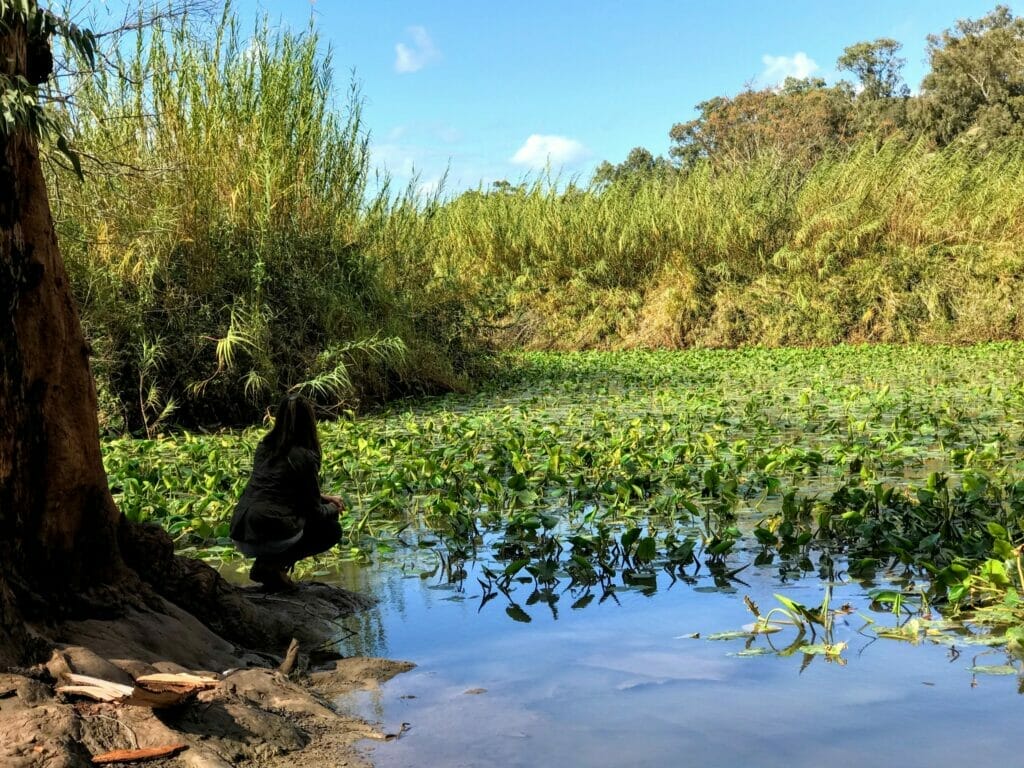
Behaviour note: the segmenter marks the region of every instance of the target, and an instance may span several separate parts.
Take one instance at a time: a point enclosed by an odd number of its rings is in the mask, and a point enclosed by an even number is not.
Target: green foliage
[[[627,589],[652,594],[663,580],[692,582],[705,575],[722,588],[734,588],[746,567],[776,568],[782,580],[817,570],[823,579],[913,576],[920,588],[888,587],[870,594],[872,602],[897,615],[948,602],[962,610],[990,610],[1024,589],[1018,552],[1024,541],[1024,389],[1019,378],[1024,346],[1006,343],[969,347],[837,347],[826,350],[787,350],[534,354],[519,359],[518,373],[483,393],[435,399],[368,417],[321,424],[324,487],[347,500],[343,521],[349,539],[332,559],[390,557],[426,575],[459,585],[475,565],[486,600],[502,596],[525,612],[514,594],[524,587],[554,610],[558,590],[570,589],[576,601]],[[162,521],[182,547],[216,559],[230,556],[226,526],[248,474],[259,430],[245,433],[106,443],[105,460],[116,497],[129,519]],[[783,594],[777,611],[810,636],[830,631],[835,605],[806,606]]]
[[[852,118],[856,134],[861,137],[885,138],[899,132],[909,132],[908,113],[909,88],[903,81],[901,74],[906,60],[897,55],[902,46],[899,42],[889,38],[880,38],[871,42],[863,42],[847,47],[837,61],[837,69],[851,72],[857,77],[859,90],[855,99]]]
[[[923,82],[919,118],[921,128],[941,144],[950,143],[959,136],[974,132],[981,141],[990,142],[1006,137],[1019,139],[1024,131],[1024,75],[1019,64],[1024,51],[1024,19],[1016,18],[1006,6],[1001,5],[979,20],[959,20],[953,29],[928,38],[928,50],[931,68]]]
[[[673,174],[677,171],[666,158],[660,156],[656,158],[646,149],[642,147],[635,147],[628,154],[625,160],[621,163],[614,165],[606,161],[602,162],[595,170],[592,181],[595,186],[602,186],[612,184],[623,184],[638,186],[650,180],[652,176],[668,176]]]
[[[872,42],[862,42],[847,47],[837,61],[837,69],[851,72],[857,77],[860,88],[859,98],[874,100],[909,96],[909,89],[903,81],[901,73],[906,61],[897,55],[902,46],[898,41],[888,38],[880,38]]]
[[[668,176],[651,175],[639,182],[562,188],[539,181],[509,192],[470,191],[439,207],[430,224],[437,256],[454,254],[475,290],[471,299],[500,331],[495,337],[503,345],[555,349],[759,345],[826,345],[844,341],[969,341],[1023,338],[1024,322],[1019,303],[1023,275],[1024,159],[1020,146],[1007,144],[985,154],[961,143],[936,152],[925,140],[912,144],[896,137],[881,144],[868,140],[840,153],[827,154],[812,165],[770,152],[725,170],[701,161],[689,171]]]
[[[827,151],[843,146],[854,136],[851,123],[853,92],[846,83],[828,88],[824,80],[788,78],[781,89],[745,90],[733,97],[717,97],[697,105],[700,114],[696,119],[672,126],[669,134],[672,144],[670,154],[686,169],[701,160],[707,160],[717,167],[729,168],[756,161],[765,154],[777,153],[803,164],[811,163]]]
[[[40,98],[39,88],[46,84],[53,72],[53,58],[50,50],[51,38],[56,38],[90,67],[94,65],[96,54],[96,39],[93,33],[44,8],[40,8],[35,0],[0,0],[0,34],[15,36],[24,35],[25,48],[24,71],[18,71],[12,66],[18,59],[14,57],[0,67],[0,138],[5,140],[17,130],[23,129],[51,144],[57,155],[71,164],[71,168],[78,177],[83,177],[78,153],[71,148],[62,124]]]

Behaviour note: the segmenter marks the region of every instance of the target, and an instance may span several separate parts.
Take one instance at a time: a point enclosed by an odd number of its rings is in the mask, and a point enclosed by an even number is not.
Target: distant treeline
[[[668,158],[637,148],[621,164],[602,163],[590,183],[501,183],[446,198],[425,199],[373,178],[358,91],[335,110],[330,59],[321,54],[315,28],[300,34],[272,30],[265,21],[243,34],[228,6],[214,35],[199,34],[187,19],[159,22],[109,46],[102,71],[78,76],[64,112],[86,171],[83,184],[53,155],[49,176],[60,239],[84,318],[108,427],[151,431],[166,422],[212,424],[251,421],[284,391],[303,391],[329,406],[462,387],[491,368],[494,347],[592,348],[820,344],[848,341],[972,341],[1024,337],[1024,22],[1002,7],[929,39],[930,70],[916,96],[902,82],[898,42],[883,39],[848,47],[837,64],[857,81],[830,86],[812,78],[702,103],[697,119],[671,127]]]
[[[943,33],[928,36],[927,51],[930,66],[915,96],[902,77],[905,60],[898,55],[902,44],[887,37],[846,47],[835,68],[853,77],[830,86],[821,78],[787,78],[778,88],[748,89],[733,97],[719,97],[697,104],[698,118],[671,126],[669,157],[656,158],[642,146],[634,149],[622,164],[601,163],[594,181],[608,183],[655,174],[684,173],[704,161],[722,169],[755,161],[766,152],[776,152],[808,167],[827,154],[851,148],[868,138],[882,140],[897,136],[909,141],[921,140],[938,149],[962,139],[983,150],[1024,136],[1024,19],[1016,18],[1006,6],[999,6],[980,20],[964,19]]]

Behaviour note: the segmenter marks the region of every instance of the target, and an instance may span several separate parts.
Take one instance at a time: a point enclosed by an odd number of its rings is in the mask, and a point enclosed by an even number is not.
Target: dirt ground
[[[144,763],[150,766],[200,768],[272,768],[370,765],[355,743],[361,740],[397,738],[397,734],[383,734],[372,724],[336,712],[330,702],[347,691],[371,689],[414,665],[370,657],[324,660],[323,655],[304,652],[318,647],[318,637],[308,629],[318,622],[326,633],[342,604],[354,610],[367,604],[357,596],[325,585],[309,585],[271,600],[254,590],[240,593],[272,623],[302,627],[297,668],[288,676],[277,670],[286,646],[275,653],[247,650],[224,639],[186,612],[169,603],[133,612],[115,621],[92,620],[39,629],[55,647],[47,664],[0,673],[0,764],[8,768],[76,768],[93,765],[92,757],[109,751],[182,744],[188,747],[176,756]],[[71,672],[131,686],[141,674],[184,671],[214,673],[220,678],[216,686],[175,707],[160,709],[116,703],[103,703],[55,691]]]

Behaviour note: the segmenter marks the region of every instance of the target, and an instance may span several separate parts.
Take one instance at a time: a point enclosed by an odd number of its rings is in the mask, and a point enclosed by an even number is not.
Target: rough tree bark
[[[89,350],[81,328],[57,244],[35,136],[25,127],[0,135],[0,666],[23,662],[33,649],[20,619],[51,611],[118,579],[124,572],[117,544],[118,511],[111,497],[100,455],[95,391],[88,364]],[[52,64],[45,41],[29,40],[24,25],[0,25],[0,73],[39,85],[49,76]]]

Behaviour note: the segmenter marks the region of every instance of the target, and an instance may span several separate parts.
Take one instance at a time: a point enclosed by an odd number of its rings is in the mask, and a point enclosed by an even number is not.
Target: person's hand
[[[338,512],[340,512],[345,508],[344,502],[341,497],[323,494],[321,497],[323,501],[334,505]]]

